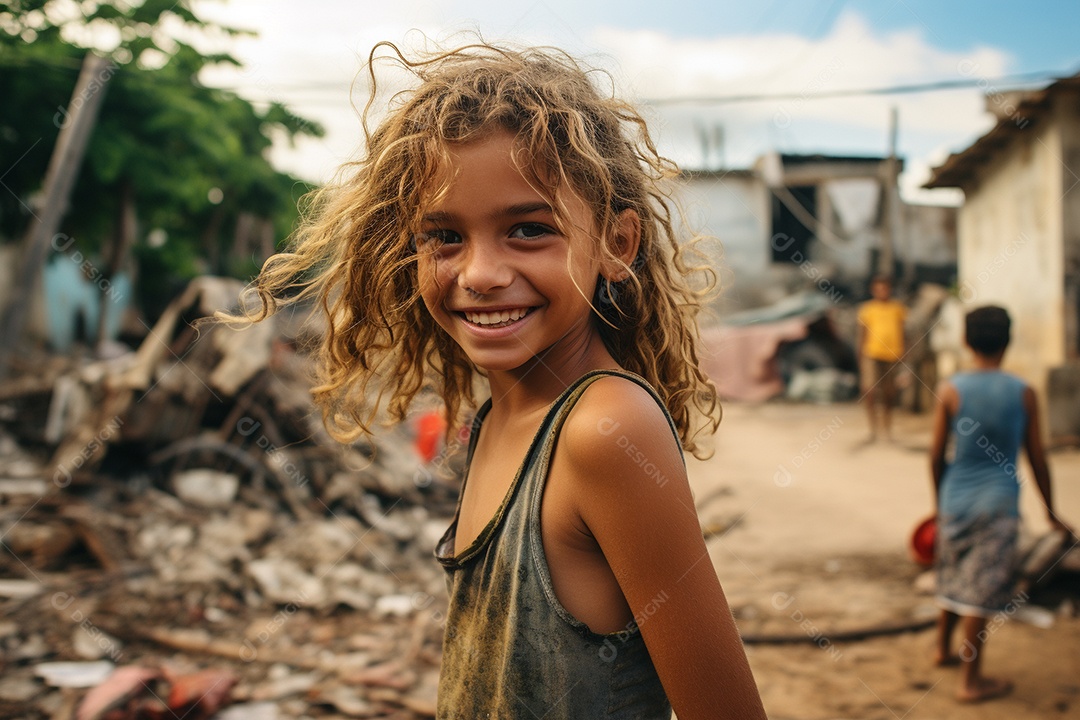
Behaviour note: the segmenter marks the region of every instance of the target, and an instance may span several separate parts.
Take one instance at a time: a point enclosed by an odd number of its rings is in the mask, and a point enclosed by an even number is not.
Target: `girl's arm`
[[[1046,507],[1048,521],[1053,529],[1063,530],[1073,536],[1073,530],[1054,513],[1051,480],[1042,438],[1037,396],[1031,386],[1024,388],[1023,403],[1027,417],[1027,425],[1025,435],[1025,451],[1028,457],[1037,486]]]
[[[569,481],[580,517],[601,548],[638,623],[653,662],[679,720],[762,720],[766,717],[736,626],[703,539],[680,450],[661,410],[645,389],[620,378],[605,378],[594,382],[566,421],[559,442],[569,470]]]
[[[932,426],[932,436],[930,454],[932,479],[933,483],[933,499],[936,517],[942,477],[946,466],[946,450],[954,409],[958,404],[958,396],[955,389],[950,383],[942,382],[939,386],[937,397],[938,401],[935,408]]]

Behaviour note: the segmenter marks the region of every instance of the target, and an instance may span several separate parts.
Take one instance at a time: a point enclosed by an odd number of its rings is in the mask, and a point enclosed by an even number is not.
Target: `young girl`
[[[962,664],[958,700],[976,703],[1009,693],[1012,683],[982,674],[982,657],[988,619],[1009,616],[1027,597],[1017,593],[1014,574],[1018,526],[1019,483],[1016,471],[1019,448],[1025,449],[1052,528],[1072,535],[1072,529],[1054,513],[1050,475],[1042,443],[1036,394],[1020,378],[1001,371],[1002,360],[1010,339],[1010,317],[1005,309],[990,305],[970,311],[965,320],[965,339],[975,358],[975,370],[958,374],[941,385],[935,416],[931,458],[938,524],[936,559],[938,583],[937,600],[942,609],[938,629],[937,665]],[[957,656],[952,653],[952,636],[959,623],[964,641]],[[950,436],[956,437],[952,461],[946,465],[946,449]]]
[[[374,385],[399,420],[431,377],[452,418],[472,403],[475,375],[486,377],[491,395],[473,421],[465,482],[455,518],[435,552],[447,573],[450,594],[438,704],[440,718],[669,718],[672,705],[681,720],[765,717],[737,630],[703,541],[680,449],[696,450],[694,418],[704,416],[715,431],[719,413],[715,391],[697,368],[694,319],[698,305],[658,181],[675,168],[657,155],[641,118],[629,106],[597,92],[589,73],[560,51],[475,45],[413,61],[384,42],[370,56],[371,81],[383,50],[420,80],[413,90],[395,95],[377,130],[366,131],[366,152],[349,177],[318,195],[314,212],[287,253],[270,258],[257,281],[264,317],[282,303],[317,292],[330,324],[320,359],[323,384],[314,391],[330,429],[346,439],[367,431],[376,411],[367,390]]]

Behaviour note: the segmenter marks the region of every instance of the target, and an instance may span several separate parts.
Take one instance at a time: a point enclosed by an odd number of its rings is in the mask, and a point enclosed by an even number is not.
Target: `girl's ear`
[[[636,210],[629,208],[622,211],[618,216],[614,225],[612,252],[623,264],[608,260],[602,268],[602,275],[607,279],[614,282],[618,282],[627,278],[629,274],[625,267],[632,265],[637,256],[641,240],[641,223],[640,218]]]

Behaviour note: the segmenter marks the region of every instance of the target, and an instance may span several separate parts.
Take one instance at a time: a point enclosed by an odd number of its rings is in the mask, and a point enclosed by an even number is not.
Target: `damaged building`
[[[880,269],[883,251],[892,255],[893,274],[907,288],[926,281],[949,286],[956,275],[956,208],[905,203],[899,197],[896,180],[903,163],[887,157],[775,154],[760,157],[750,169],[695,171],[684,173],[680,197],[690,225],[719,240],[708,249],[716,266],[721,268],[722,312],[733,312],[772,304],[799,289],[816,288],[836,301],[862,299],[868,278]]]
[[[1013,341],[1004,364],[1049,398],[1048,426],[1053,437],[1074,442],[1080,437],[1080,162],[1080,75],[1074,75],[1037,90],[994,93],[986,97],[986,107],[998,120],[992,129],[963,151],[953,154],[934,170],[926,188],[960,188],[965,198],[958,217],[960,298],[967,305],[999,304],[1007,308],[1013,317]]]
[[[908,204],[900,199],[896,181],[903,164],[895,157],[771,154],[760,157],[750,169],[685,172],[679,199],[689,225],[709,238],[701,247],[711,265],[718,269],[721,292],[714,307],[721,322],[704,331],[703,366],[726,399],[760,401],[783,393],[793,399],[826,401],[851,399],[856,395],[855,305],[867,297],[868,279],[888,268],[911,305],[909,334],[921,341],[956,275],[956,207]],[[925,342],[915,342],[907,362],[929,388],[935,383],[932,372],[923,372],[931,353]],[[927,404],[926,398],[914,397],[905,404],[918,411]]]

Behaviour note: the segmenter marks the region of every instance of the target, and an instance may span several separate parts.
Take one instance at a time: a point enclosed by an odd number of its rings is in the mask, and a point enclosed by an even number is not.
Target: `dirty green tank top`
[[[658,401],[678,442],[677,430],[661,399],[644,379],[630,373],[602,370],[583,375],[555,401],[541,424],[520,467],[497,512],[472,545],[455,557],[454,543],[460,509],[436,548],[436,557],[446,570],[449,595],[436,714],[439,720],[493,718],[542,718],[546,720],[669,720],[672,710],[638,628],[633,622],[623,631],[599,635],[571,615],[555,596],[541,537],[541,502],[553,451],[563,422],[586,388],[599,377],[615,375],[640,384]],[[489,399],[478,412],[469,443],[466,468],[466,482],[481,423],[492,405]]]

